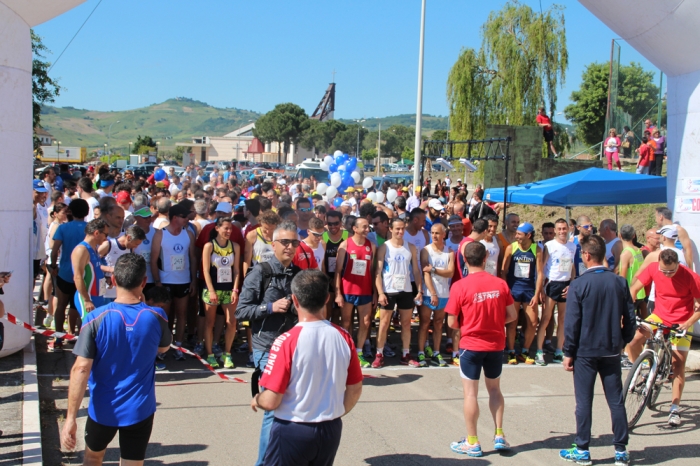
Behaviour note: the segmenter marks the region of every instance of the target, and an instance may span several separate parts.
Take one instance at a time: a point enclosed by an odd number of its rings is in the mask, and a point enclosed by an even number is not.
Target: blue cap
[[[33,190],[40,193],[48,193],[48,191],[45,186],[44,183],[40,180],[36,179],[34,180],[33,181]]]
[[[533,233],[535,230],[532,224],[525,222],[526,223],[521,223],[516,230],[526,234]]]
[[[115,184],[114,181],[115,180],[100,180],[100,187],[103,188],[108,187]]]

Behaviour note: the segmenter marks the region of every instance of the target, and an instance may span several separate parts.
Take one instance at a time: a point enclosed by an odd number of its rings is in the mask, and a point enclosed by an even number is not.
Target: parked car
[[[369,171],[375,171],[376,166],[373,164],[364,164],[364,170]]]

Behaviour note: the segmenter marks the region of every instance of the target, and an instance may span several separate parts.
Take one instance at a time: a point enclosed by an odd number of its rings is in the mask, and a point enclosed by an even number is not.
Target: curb
[[[37,374],[36,359],[36,353],[33,336],[29,344],[25,348],[23,352],[24,361],[23,378],[22,433],[22,465],[43,465],[43,457],[41,437],[40,407]]]

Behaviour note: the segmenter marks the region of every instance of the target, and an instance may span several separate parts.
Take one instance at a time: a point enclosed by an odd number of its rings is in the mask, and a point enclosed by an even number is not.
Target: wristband
[[[233,289],[232,292],[234,292],[238,294],[240,292],[239,289]]]

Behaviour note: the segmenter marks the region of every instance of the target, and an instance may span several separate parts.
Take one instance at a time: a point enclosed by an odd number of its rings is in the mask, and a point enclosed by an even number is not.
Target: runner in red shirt
[[[506,450],[510,448],[503,434],[503,423],[504,401],[500,388],[500,379],[505,339],[505,324],[517,318],[509,288],[505,281],[491,275],[485,271],[486,261],[488,254],[484,245],[478,242],[468,243],[464,250],[469,274],[452,286],[449,300],[445,311],[448,315],[448,324],[451,328],[460,329],[460,368],[464,393],[464,412],[466,423],[467,437],[450,445],[453,451],[475,457],[483,456],[477,433],[477,424],[479,411],[477,399],[480,375],[483,367],[486,386],[489,393],[491,409],[496,427],[496,435],[494,439],[494,448],[498,450]]]
[[[639,327],[633,340],[628,346],[628,354],[630,361],[635,361],[643,349],[644,344],[656,327],[650,324],[660,322],[668,326],[678,324],[679,331],[691,329],[700,318],[698,310],[700,303],[700,276],[679,263],[677,252],[671,249],[665,249],[660,252],[658,262],[652,263],[638,274],[630,289],[633,301],[641,289],[653,282],[655,286],[655,306],[653,312],[645,321],[650,323]],[[671,338],[672,348],[673,391],[668,424],[672,426],[679,426],[681,422],[679,412],[679,407],[685,380],[685,366],[689,351],[691,336],[681,338],[675,337]]]
[[[553,144],[554,134],[553,128],[551,123],[551,119],[547,115],[544,107],[540,107],[539,112],[536,118],[537,125],[543,128],[543,136],[545,141],[549,146],[555,158],[558,156],[555,149]]]

